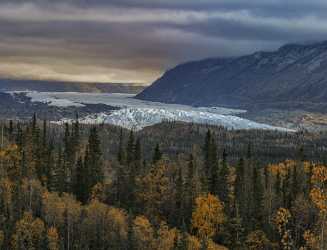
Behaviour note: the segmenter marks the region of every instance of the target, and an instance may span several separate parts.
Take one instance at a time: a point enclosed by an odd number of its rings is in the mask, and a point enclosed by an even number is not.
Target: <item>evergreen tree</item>
[[[208,183],[209,191],[210,192],[213,194],[217,195],[219,194],[219,190],[221,186],[219,182],[220,182],[220,178],[219,174],[220,174],[218,158],[217,153],[217,146],[216,141],[212,138],[210,143],[209,145],[208,164],[207,168],[209,169],[209,173],[207,183]]]
[[[183,168],[179,167],[176,180],[176,211],[177,211],[175,220],[176,224],[176,226],[182,225],[184,221],[185,218],[184,213],[185,212],[183,207],[184,203],[184,182],[182,173],[182,169]]]
[[[65,129],[63,142],[64,144],[63,161],[64,171],[64,175],[65,189],[64,187],[65,192],[70,192],[72,187],[73,166],[74,162],[73,161],[73,154],[71,141],[71,137],[70,128],[68,123],[65,123]]]
[[[288,208],[290,208],[291,204],[291,199],[290,180],[290,173],[288,169],[287,172],[283,180],[282,185],[282,191],[283,203],[283,207]]]
[[[130,165],[134,160],[135,144],[134,132],[132,131],[131,130],[128,140],[126,152],[127,154],[127,165]]]
[[[124,142],[124,137],[123,130],[121,127],[120,131],[119,140],[119,145],[117,158],[119,163],[122,165],[124,164],[125,160]]]
[[[228,179],[229,171],[227,163],[227,153],[225,149],[224,149],[223,153],[222,166],[219,175],[219,184],[218,195],[221,201],[224,202],[226,208],[227,207],[228,201]]]
[[[259,229],[261,228],[263,219],[264,203],[263,205],[264,195],[263,186],[260,173],[257,166],[254,166],[253,171],[253,187],[252,191],[253,193],[253,199],[252,197],[253,203],[252,212],[253,224],[254,228]]]
[[[294,166],[292,173],[292,191],[290,197],[292,203],[296,198],[300,188],[299,185],[297,169],[297,166]]]
[[[245,185],[244,180],[245,182],[244,162],[243,158],[241,158],[236,168],[236,173],[235,188],[235,192],[236,200],[240,205],[242,202],[244,189]]]
[[[185,191],[184,190],[185,196],[185,215],[185,222],[187,227],[189,227],[191,223],[191,219],[194,205],[194,201],[197,196],[196,191],[195,168],[196,169],[195,163],[194,159],[193,154],[190,154],[187,171],[186,179],[184,187]]]
[[[134,157],[132,158],[134,158],[135,170],[137,174],[140,170],[142,166],[142,150],[140,138],[137,138],[135,145],[134,153]]]
[[[89,173],[87,168],[84,165],[82,158],[80,157],[77,162],[76,169],[76,176],[74,179],[74,185],[73,185],[75,197],[84,204],[87,202],[90,194],[91,189],[90,191],[89,180],[89,176],[93,173]]]
[[[8,138],[10,142],[13,142],[14,136],[14,127],[13,122],[11,119],[9,122],[8,134]]]
[[[102,159],[102,155],[100,142],[98,134],[96,127],[94,127],[90,129],[90,131],[87,148],[88,152],[88,159],[86,159],[85,163],[88,169],[89,173],[93,173],[90,176],[90,186],[92,187],[98,183],[102,183],[104,178],[103,164]]]
[[[63,160],[63,156],[62,149],[61,145],[59,145],[57,158],[56,163],[51,171],[49,180],[49,184],[48,184],[50,192],[51,191],[61,193],[65,192],[66,187],[65,178],[65,172]]]
[[[156,145],[153,156],[152,160],[153,164],[155,164],[162,159],[162,152],[160,150],[159,144],[156,144]]]
[[[211,132],[212,131],[208,130],[205,137],[204,148],[203,146],[204,156],[205,175],[208,176],[209,176],[211,169],[211,157],[210,157],[212,152],[211,147],[212,149],[212,137]]]

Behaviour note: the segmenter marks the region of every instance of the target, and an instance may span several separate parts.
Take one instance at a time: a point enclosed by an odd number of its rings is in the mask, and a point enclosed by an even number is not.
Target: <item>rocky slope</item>
[[[137,96],[139,99],[172,103],[177,103],[198,106],[224,106],[251,109],[278,108],[317,110],[327,110],[327,41],[308,45],[292,44],[286,45],[273,52],[258,52],[250,55],[234,58],[216,58],[182,64],[167,72],[159,79]]]

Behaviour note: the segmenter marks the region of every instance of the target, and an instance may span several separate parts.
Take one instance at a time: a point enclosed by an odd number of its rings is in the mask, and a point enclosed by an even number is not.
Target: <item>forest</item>
[[[327,132],[311,133],[304,131],[293,133],[263,130],[228,130],[221,127],[173,122],[166,122],[138,131],[132,131],[109,125],[86,125],[78,123],[78,116],[72,124],[59,125],[39,120],[35,114],[31,121],[1,121],[0,178],[0,249],[35,250],[40,249],[57,250],[90,249],[139,250],[201,250],[248,249],[319,250],[327,248]]]

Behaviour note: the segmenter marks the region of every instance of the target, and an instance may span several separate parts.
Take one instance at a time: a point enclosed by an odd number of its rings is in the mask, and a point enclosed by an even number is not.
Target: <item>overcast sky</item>
[[[285,43],[327,40],[327,0],[151,0],[18,0],[0,0],[0,77],[98,82],[128,82],[149,84],[166,70],[182,62],[210,57],[234,56],[251,53],[257,50],[274,50]]]

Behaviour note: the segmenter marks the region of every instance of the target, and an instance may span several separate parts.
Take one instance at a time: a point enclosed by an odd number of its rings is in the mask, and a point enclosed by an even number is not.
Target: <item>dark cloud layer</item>
[[[0,77],[8,77],[76,81],[113,82],[134,82],[147,84],[159,76],[165,70],[181,62],[209,57],[241,55],[259,50],[273,50],[285,43],[315,41],[327,39],[327,2],[323,0],[249,0],[137,0],[28,0],[1,0],[0,5]]]

